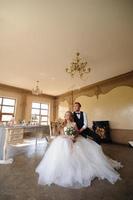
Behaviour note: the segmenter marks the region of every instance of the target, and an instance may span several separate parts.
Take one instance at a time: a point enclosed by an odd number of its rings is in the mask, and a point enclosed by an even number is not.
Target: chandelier
[[[39,85],[39,81],[36,81],[36,85],[32,90],[32,94],[37,95],[38,95],[42,94],[42,90],[40,90]]]
[[[76,73],[78,73],[80,78],[82,79],[87,75],[90,73],[91,69],[91,68],[87,66],[87,61],[82,61],[84,60],[80,57],[80,53],[78,51],[76,54],[76,57],[70,65],[70,67],[66,68],[66,72],[70,74],[72,78],[74,77]]]

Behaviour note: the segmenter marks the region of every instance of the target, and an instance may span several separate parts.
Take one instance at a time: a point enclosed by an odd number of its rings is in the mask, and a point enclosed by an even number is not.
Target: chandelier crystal
[[[78,51],[76,54],[76,58],[74,60],[70,65],[70,67],[66,68],[66,72],[70,74],[72,78],[74,77],[76,73],[78,73],[80,78],[83,79],[86,75],[90,73],[91,69],[91,68],[87,66],[87,61],[82,61],[84,60],[80,57],[80,53]]]
[[[39,95],[43,93],[41,89],[40,91],[39,85],[39,81],[36,81],[36,85],[32,90],[32,94],[37,95]]]

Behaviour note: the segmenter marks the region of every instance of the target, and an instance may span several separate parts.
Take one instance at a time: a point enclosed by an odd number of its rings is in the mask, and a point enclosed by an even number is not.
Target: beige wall
[[[116,129],[133,129],[133,88],[125,86],[123,86],[115,88],[108,93],[104,95],[100,95],[98,101],[96,97],[97,96],[89,97],[85,96],[81,96],[76,99],[76,101],[79,101],[82,105],[82,110],[83,110],[88,113],[89,126],[90,125],[91,127],[91,122],[94,120],[109,120],[110,122],[111,128]]]
[[[121,86],[113,89],[109,92],[103,95],[103,94],[99,95],[99,96],[98,100],[96,96],[94,96],[90,97],[82,95],[75,99],[75,100],[80,102],[82,105],[82,110],[88,113],[88,117],[89,124],[90,128],[92,125],[92,121],[97,120],[108,120],[110,121],[111,131],[111,135],[112,141],[117,143],[124,144],[128,144],[128,141],[132,140],[133,142],[133,88],[131,87],[125,86]],[[64,118],[64,112],[71,106],[67,104],[69,103],[70,95],[68,99],[67,97],[68,103],[66,100],[60,99],[59,98],[58,107],[58,117]]]
[[[65,112],[69,110],[69,106],[67,101],[66,100],[59,103],[58,112],[58,118],[64,119]]]
[[[82,104],[82,110],[86,112],[87,112],[88,116],[89,126],[92,126],[92,121],[97,120],[109,120],[112,129],[133,129],[133,88],[126,86],[122,86],[113,89],[109,92],[103,95],[99,95],[99,97],[97,100],[96,96],[91,97],[85,96],[81,96],[75,99],[78,101]],[[58,117],[63,119],[65,111],[69,110],[69,106],[66,100],[59,102],[58,111]]]

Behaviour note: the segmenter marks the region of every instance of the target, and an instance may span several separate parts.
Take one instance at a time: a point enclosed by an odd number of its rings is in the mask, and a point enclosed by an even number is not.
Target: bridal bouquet
[[[65,134],[69,136],[75,136],[76,134],[76,130],[71,126],[72,127],[67,127],[65,131]]]

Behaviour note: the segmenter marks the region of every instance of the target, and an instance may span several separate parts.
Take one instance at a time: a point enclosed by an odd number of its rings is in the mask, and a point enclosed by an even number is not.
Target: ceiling
[[[133,0],[58,0],[0,0],[0,83],[6,84],[26,89],[32,89],[36,80],[40,80],[40,87],[45,94],[58,95],[73,89],[79,88],[99,81],[104,80],[123,73],[133,70]],[[82,57],[86,59],[91,67],[91,73],[86,81],[82,81],[78,78],[72,79],[66,74],[65,69],[70,63],[78,50],[80,52]]]

